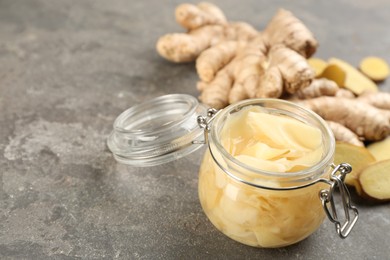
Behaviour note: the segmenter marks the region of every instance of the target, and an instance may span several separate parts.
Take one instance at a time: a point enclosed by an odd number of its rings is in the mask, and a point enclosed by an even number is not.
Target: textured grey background
[[[282,258],[299,259],[389,259],[390,204],[371,206],[357,200],[361,215],[358,226],[346,240],[337,238],[333,225],[328,221],[312,236],[301,243],[285,248],[268,250],[252,248],[232,241],[217,231],[208,221],[202,211],[197,198],[197,172],[203,150],[183,159],[157,167],[137,169],[117,164],[106,147],[105,142],[116,116],[130,106],[160,95],[172,93],[185,93],[198,96],[195,84],[197,78],[193,64],[177,65],[165,61],[156,54],[154,47],[157,38],[165,33],[183,30],[174,22],[173,9],[180,1],[88,0],[0,0],[0,259],[9,259],[256,259]],[[224,1],[216,1],[231,20],[245,20],[261,30],[279,7],[290,9],[314,32],[321,45],[316,55],[325,59],[334,56],[345,59],[356,65],[365,55],[378,55],[390,62],[390,1],[343,0],[339,1]],[[388,81],[381,88],[390,90]]]

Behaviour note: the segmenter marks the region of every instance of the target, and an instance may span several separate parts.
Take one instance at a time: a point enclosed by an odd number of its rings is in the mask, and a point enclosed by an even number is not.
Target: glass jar
[[[358,218],[358,210],[350,204],[350,195],[344,183],[345,175],[352,170],[348,164],[332,165],[335,149],[335,141],[331,131],[323,119],[313,112],[293,103],[278,99],[252,99],[239,102],[219,111],[208,109],[198,102],[193,96],[175,94],[160,97],[126,110],[115,120],[114,129],[108,140],[108,146],[119,162],[135,166],[149,166],[164,163],[184,156],[206,144],[208,147],[200,167],[198,188],[200,202],[206,215],[216,228],[229,237],[246,245],[269,248],[286,246],[302,240],[318,229],[326,216],[335,224],[337,232],[341,238],[347,237]],[[229,115],[233,114],[248,106],[259,106],[270,114],[281,115],[296,119],[319,129],[322,133],[323,157],[316,165],[300,171],[287,173],[278,173],[263,171],[244,164],[236,159],[225,150],[221,143],[221,131]],[[341,200],[343,220],[341,220],[335,201],[336,197]],[[335,190],[339,191],[340,196],[335,196]]]
[[[335,143],[333,135],[326,123],[318,116],[310,111],[292,103],[273,99],[256,99],[245,101],[229,106],[215,116],[210,129],[208,141],[209,148],[206,152],[200,168],[199,179],[199,197],[203,210],[215,227],[234,240],[248,245],[262,247],[277,247],[286,246],[300,241],[316,231],[326,217],[319,195],[321,191],[327,189],[335,148]],[[244,164],[237,160],[225,150],[221,143],[221,131],[229,115],[236,113],[246,106],[260,106],[271,114],[281,115],[294,118],[319,129],[322,134],[323,153],[322,160],[317,164],[301,171],[289,173],[279,173],[261,171]]]

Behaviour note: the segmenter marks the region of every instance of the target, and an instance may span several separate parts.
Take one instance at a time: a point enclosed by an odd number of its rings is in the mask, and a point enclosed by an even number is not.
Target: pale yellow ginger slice
[[[323,153],[322,147],[321,147],[312,152],[307,153],[303,153],[300,157],[290,160],[284,157],[275,160],[271,160],[263,159],[251,154],[249,155],[244,154],[236,156],[237,159],[242,162],[257,169],[273,172],[293,172],[302,170],[314,165],[321,160]],[[255,177],[257,176],[250,173],[248,174],[253,176],[251,177]]]
[[[283,135],[288,143],[297,145],[297,147],[303,147],[304,149],[308,149],[312,151],[317,148],[321,146],[322,142],[322,134],[320,130],[310,125],[304,123],[297,120],[288,118],[288,119],[284,124],[283,121],[285,120],[281,120],[281,123],[283,126],[281,130]]]
[[[241,154],[246,155],[247,155],[266,160],[275,159],[273,158],[278,157],[287,153],[291,150],[287,149],[281,149],[273,148],[268,145],[263,143],[258,142],[254,144],[250,146],[249,146],[242,151]]]
[[[306,151],[318,148],[321,144],[322,139],[320,130],[316,128],[294,119],[286,117],[262,113],[248,113],[248,122],[257,130],[255,134],[261,133],[266,136],[279,146],[279,148],[286,148]]]
[[[390,160],[385,160],[383,161],[377,162],[366,167],[361,172],[358,176],[358,180],[361,187],[361,190],[359,194],[363,197],[377,201],[390,201],[390,171],[389,173],[390,165]]]
[[[314,165],[320,161],[323,155],[323,150],[321,146],[314,151],[307,154],[306,155],[290,161],[290,169],[287,170],[290,172],[294,172],[306,169],[307,168]]]
[[[340,87],[344,87],[345,85],[347,75],[345,70],[340,67],[339,65],[335,64],[328,64],[326,68],[325,68],[320,76],[321,78],[325,78],[333,81]]]
[[[262,246],[271,248],[276,247],[280,247],[280,245],[287,244],[288,244],[288,240],[282,238],[280,234],[269,231],[264,231],[266,232],[261,231],[263,232],[256,232],[256,237],[259,245]]]
[[[372,143],[367,146],[368,151],[374,156],[377,161],[380,161],[390,159],[390,136],[389,136],[385,139]]]
[[[294,150],[290,150],[288,153],[283,155],[283,156],[289,160],[294,160],[305,155],[305,152],[304,151]]]
[[[235,157],[235,158],[241,162],[256,169],[257,169],[270,172],[286,172],[289,167],[287,159],[283,158],[276,161],[265,160],[260,158],[252,157],[254,156],[243,155],[239,155]],[[256,175],[251,173],[252,177],[256,177]]]
[[[309,65],[315,72],[315,76],[318,77],[321,75],[327,66],[327,62],[322,59],[318,58],[311,57],[313,58],[309,58],[307,61]]]
[[[369,90],[370,91],[378,91],[378,89],[377,85],[358,70],[348,63],[342,60],[336,58],[332,58],[327,62],[330,64],[334,64],[338,66],[346,72],[346,77],[344,87],[350,90],[356,94],[359,95],[365,91]]]
[[[322,140],[322,134],[319,129],[293,118],[288,117],[283,115],[269,114],[262,108],[258,106],[249,106],[235,113],[229,115],[221,132],[221,142],[225,149],[239,161],[245,165],[261,171],[276,172],[282,173],[286,172],[299,171],[312,166],[320,161],[323,153]],[[256,170],[248,170],[244,165],[242,171],[247,177],[254,178],[258,178]]]
[[[384,60],[378,57],[371,56],[363,59],[360,63],[359,67],[360,69],[366,76],[375,81],[382,81],[386,79],[389,75],[390,71],[388,63]]]
[[[346,177],[345,182],[347,185],[354,186],[358,193],[362,190],[358,181],[357,182],[357,177],[360,171],[365,167],[371,163],[375,162],[375,159],[369,151],[364,147],[356,146],[348,143],[336,142],[336,148],[334,162],[337,165],[341,163],[349,163],[352,167],[352,172],[347,174]]]
[[[247,142],[252,138],[254,134],[253,129],[246,127],[236,127],[241,126],[246,124],[249,109],[245,108],[238,113],[234,113],[229,115],[226,122],[228,123],[223,127],[220,138],[221,142],[224,147],[231,155],[235,155],[247,146]],[[251,109],[257,109],[255,106]]]
[[[227,218],[235,223],[240,225],[245,224],[251,224],[251,226],[254,226],[258,220],[257,218],[258,214],[258,210],[254,207],[250,205],[242,203],[237,201],[240,190],[238,186],[229,184],[224,188],[224,195],[221,199],[220,203],[223,210],[227,214]]]

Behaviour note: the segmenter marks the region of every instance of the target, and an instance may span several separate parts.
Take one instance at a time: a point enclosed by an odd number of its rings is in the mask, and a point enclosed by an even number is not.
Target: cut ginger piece
[[[241,126],[246,124],[248,113],[252,111],[261,112],[261,107],[252,107],[250,108],[244,108],[237,113],[230,114],[228,117],[228,122],[231,127],[224,127],[222,130],[220,139],[224,147],[230,154],[235,155],[241,152],[241,150],[245,148],[251,140],[254,134],[253,129],[249,127],[236,127]]]
[[[354,93],[358,95],[359,95],[365,91],[372,91],[377,92],[378,88],[376,84],[362,73],[358,70],[348,63],[342,60],[335,58],[331,58],[328,62],[329,64],[333,64],[338,66],[343,70],[345,71],[346,75],[346,77],[344,87],[350,90]]]
[[[356,146],[348,143],[338,142],[336,144],[336,148],[334,162],[337,165],[341,163],[349,163],[352,167],[352,171],[346,175],[345,182],[347,185],[354,186],[356,190],[360,195],[361,189],[359,182],[357,181],[357,177],[360,171],[364,168],[371,163],[375,162],[375,159],[371,153],[364,147]]]
[[[366,76],[375,81],[382,81],[386,79],[389,75],[390,71],[388,63],[384,60],[378,57],[370,56],[371,57],[367,57],[362,60],[359,66],[360,69]]]
[[[273,158],[278,157],[285,154],[289,152],[289,149],[281,149],[273,148],[263,143],[258,142],[254,144],[250,146],[249,146],[242,151],[241,154],[246,155],[252,156],[258,158],[266,160],[275,159]]]
[[[291,161],[290,165],[290,169],[287,170],[290,172],[294,172],[302,170],[316,164],[316,163],[320,161],[323,155],[323,151],[322,147],[320,147],[318,148],[312,152],[311,152],[306,155]]]
[[[344,87],[346,80],[346,78],[347,76],[345,71],[337,65],[335,64],[328,64],[326,68],[325,68],[320,76],[322,78],[326,78],[326,79],[334,81],[339,87]]]
[[[237,155],[239,156],[235,156],[235,158],[246,165],[250,166],[257,169],[270,172],[286,172],[288,168],[287,164],[287,160],[284,158],[274,161],[265,160],[251,156],[245,155]],[[247,174],[252,175],[249,171]],[[254,178],[257,175],[253,175]]]
[[[390,159],[390,136],[388,136],[388,137],[380,141],[375,142],[368,145],[367,148],[377,161],[380,161]]]
[[[253,128],[255,128],[257,133],[261,133],[281,147],[286,148],[307,151],[315,149],[321,145],[322,139],[321,132],[319,129],[294,119],[286,117],[264,113],[249,113],[248,118]]]
[[[358,176],[358,180],[361,187],[361,191],[359,194],[363,197],[376,201],[390,201],[390,160],[385,160],[383,161],[377,162],[366,167],[361,172]]]
[[[315,72],[315,77],[319,77],[323,72],[327,66],[327,62],[319,58],[309,58],[307,61],[309,65]]]

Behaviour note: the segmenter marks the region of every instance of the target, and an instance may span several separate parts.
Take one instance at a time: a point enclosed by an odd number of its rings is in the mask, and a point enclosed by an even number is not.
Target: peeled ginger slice
[[[366,76],[375,81],[382,81],[386,79],[389,76],[390,72],[389,66],[386,61],[378,57],[376,57],[370,56],[363,59],[360,64],[360,69]]]
[[[251,156],[245,155],[239,155],[234,157],[236,158],[236,159],[245,164],[254,168],[265,171],[274,172],[286,172],[286,171],[289,167],[287,160],[285,158],[275,161],[265,160],[260,158],[256,158]],[[255,175],[252,177],[256,177]]]
[[[254,135],[253,128],[247,127],[241,127],[246,125],[248,120],[248,113],[251,111],[262,113],[262,109],[259,107],[248,107],[243,109],[237,113],[230,114],[227,119],[227,123],[223,128],[221,134],[222,145],[230,154],[234,155],[238,153],[247,146],[248,142],[250,142]]]
[[[309,58],[307,61],[309,65],[315,72],[315,76],[318,77],[319,77],[327,66],[327,62],[321,59],[317,58]]]
[[[329,64],[323,71],[320,77],[323,78],[334,81],[339,87],[344,87],[347,75],[345,71],[337,65],[335,64]]]
[[[390,160],[385,160],[383,161],[377,162],[368,166],[361,171],[358,177],[358,180],[362,189],[361,195],[367,198],[379,201],[390,201],[390,171],[389,173],[390,166]]]
[[[294,160],[291,160],[290,167],[288,170],[288,171],[293,172],[299,171],[307,168],[314,165],[321,160],[323,151],[321,146],[314,151],[309,153],[308,153],[304,156],[298,158]]]
[[[338,142],[336,144],[335,156],[334,161],[335,165],[346,162],[352,166],[352,172],[346,175],[345,182],[347,185],[354,186],[359,193],[361,188],[357,180],[357,177],[360,171],[368,165],[376,161],[375,159],[369,151],[369,150],[364,147],[356,146],[348,143]]]
[[[220,204],[221,209],[229,220],[237,224],[242,225],[244,224],[254,226],[257,224],[259,211],[254,207],[250,205],[242,203],[241,201],[237,201],[235,197],[236,194],[231,195],[227,194],[232,191],[228,190],[233,186],[231,185],[227,185],[224,191],[224,196],[221,197]]]
[[[374,156],[377,161],[380,161],[390,159],[390,136],[388,136],[388,137],[380,141],[379,141],[372,143],[367,146],[368,151]]]
[[[377,92],[378,88],[376,84],[362,73],[353,67],[353,66],[346,62],[342,60],[334,58],[330,58],[328,62],[330,64],[334,64],[338,66],[345,71],[346,75],[345,84],[344,82],[344,87],[348,89],[354,93],[358,95],[362,94],[363,92],[368,90]]]
[[[273,115],[264,113],[254,113],[250,112],[248,115],[248,122],[257,130],[256,135],[262,134],[270,139],[281,148],[286,148],[307,151],[316,149],[321,145],[322,139],[321,131],[313,126],[307,125],[300,121],[282,116]]]
[[[267,160],[274,159],[272,158],[278,157],[287,153],[291,150],[287,149],[281,149],[273,148],[268,145],[263,143],[257,142],[250,146],[249,146],[242,151],[241,154],[251,156],[262,159]]]
[[[279,158],[279,159],[274,161],[263,158],[257,157],[253,157],[249,155],[242,155],[236,156],[237,159],[246,164],[258,169],[267,171],[280,172],[290,172],[299,171],[309,167],[316,164],[322,158],[323,152],[322,146],[312,152],[306,153],[301,156],[294,159]],[[274,149],[277,150],[282,151],[284,150]]]
[[[290,243],[290,241],[283,239],[280,234],[274,233],[267,230],[262,230],[259,232],[255,232],[256,237],[259,245],[262,247],[270,248],[279,247],[283,245],[286,245]]]
[[[284,115],[272,114],[265,112],[263,108],[254,106],[249,106],[236,113],[230,115],[227,119],[221,133],[222,144],[229,153],[242,163],[254,169],[270,172],[288,172],[299,171],[314,165],[321,159],[323,151],[322,142],[322,132],[317,128],[293,118]],[[257,173],[252,172],[243,167],[242,171],[249,177],[254,178],[258,178]]]

